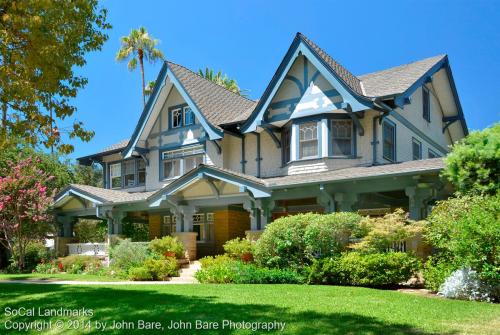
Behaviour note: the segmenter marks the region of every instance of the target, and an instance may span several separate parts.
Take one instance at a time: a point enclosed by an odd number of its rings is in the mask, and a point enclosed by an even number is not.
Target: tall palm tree
[[[157,60],[164,59],[164,54],[155,46],[160,42],[149,35],[147,31],[143,26],[138,29],[133,29],[129,35],[121,37],[121,47],[116,56],[116,61],[123,61],[129,58],[128,69],[131,71],[137,67],[138,62],[140,66],[142,79],[142,90],[143,104],[146,105],[146,89],[144,69],[144,60],[147,60],[151,63],[155,63]]]
[[[241,90],[237,84],[236,80],[228,78],[227,74],[223,74],[220,70],[215,74],[213,70],[206,67],[205,70],[199,69],[198,74],[202,77],[224,87],[230,91],[242,96],[246,96],[245,90]]]

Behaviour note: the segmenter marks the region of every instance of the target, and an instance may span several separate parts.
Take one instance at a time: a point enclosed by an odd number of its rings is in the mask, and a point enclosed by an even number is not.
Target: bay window
[[[318,128],[316,122],[307,122],[299,125],[299,159],[310,158],[314,158],[318,156]]]
[[[111,188],[121,188],[122,186],[121,167],[121,163],[117,163],[115,164],[111,164],[110,167],[110,182]]]
[[[142,159],[137,161],[137,166],[138,184],[140,185],[144,185],[146,180],[146,166],[144,160],[143,161]]]
[[[332,120],[331,123],[332,152],[332,156],[349,156],[353,154],[353,125],[352,120],[345,119],[347,120]]]
[[[123,161],[123,171],[124,187],[130,187],[135,186],[136,181],[135,178],[135,163],[137,163],[133,160]]]

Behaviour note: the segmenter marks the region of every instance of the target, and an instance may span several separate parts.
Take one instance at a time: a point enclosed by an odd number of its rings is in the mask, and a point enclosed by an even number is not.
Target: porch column
[[[112,217],[113,215],[113,234],[117,235],[122,234],[122,220],[125,218],[126,214],[125,212],[113,212]]]
[[[55,249],[57,256],[66,256],[68,253],[68,249],[67,244],[73,242],[73,228],[75,217],[69,216],[57,216],[56,219],[59,225],[59,231],[57,236],[54,241]]]
[[[343,212],[349,212],[353,210],[353,206],[358,200],[358,195],[355,193],[336,193],[334,196],[335,203],[336,201],[338,205],[339,210]]]
[[[243,204],[244,209],[249,212],[250,222],[250,227],[252,231],[260,230],[259,223],[259,219],[260,213],[257,213],[257,208],[255,208],[255,205],[253,201],[249,200]]]
[[[184,225],[183,226],[185,232],[192,232],[193,230],[193,214],[195,214],[196,210],[196,208],[192,206],[182,206],[181,209],[183,216]]]
[[[176,219],[176,231],[178,232],[182,232],[183,230],[183,216],[180,210],[177,207],[173,209],[173,213]]]
[[[426,205],[427,201],[435,195],[435,191],[430,187],[424,187],[412,186],[405,188],[405,193],[409,199],[409,215],[412,220],[419,220],[427,216],[426,209]]]

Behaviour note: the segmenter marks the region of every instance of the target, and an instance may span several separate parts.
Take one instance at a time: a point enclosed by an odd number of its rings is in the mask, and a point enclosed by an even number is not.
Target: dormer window
[[[171,115],[171,127],[174,128],[178,128],[182,126],[182,118],[183,111],[182,113],[182,108],[180,108],[172,110]]]
[[[183,108],[184,118],[184,126],[193,125],[195,122],[195,118],[194,114],[192,110],[189,106],[187,106]]]
[[[318,157],[318,128],[316,122],[307,122],[299,125],[299,159],[314,158]]]

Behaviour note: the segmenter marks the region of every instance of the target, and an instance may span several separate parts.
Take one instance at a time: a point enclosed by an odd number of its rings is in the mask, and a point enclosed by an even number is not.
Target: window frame
[[[122,187],[125,188],[135,187],[137,184],[137,163],[135,159],[131,160],[125,160],[121,162],[122,176]],[[126,184],[126,180],[127,176],[133,176],[133,184],[131,185]],[[126,169],[128,165],[132,166],[132,173],[127,173]]]
[[[195,123],[195,116],[193,111],[188,105],[182,107],[183,121],[183,126],[187,126],[194,125]],[[188,123],[186,119],[186,116],[189,114],[193,115],[192,116],[192,120]],[[189,113],[185,112],[189,109]]]
[[[109,163],[109,189],[116,189],[123,188],[122,163],[120,162]],[[117,166],[120,167],[116,170],[119,171],[119,176],[112,176],[113,166]],[[113,179],[115,178],[120,178],[120,186],[114,187],[113,186]]]
[[[428,158],[431,159],[436,158],[440,158],[441,156],[435,152],[435,151],[430,148],[428,148]],[[433,157],[430,156],[432,155]]]
[[[284,166],[289,163],[292,159],[291,158],[291,145],[292,147],[291,139],[292,126],[287,126],[282,128],[281,134],[282,164]]]
[[[329,132],[328,136],[329,144],[329,157],[340,158],[351,157],[355,155],[356,136],[355,129],[355,125],[352,119],[348,118],[330,118],[329,121],[328,127]],[[334,144],[333,123],[336,122],[348,122],[351,124],[350,141],[350,153],[346,155],[344,154],[340,155],[334,153]]]
[[[173,108],[170,111],[170,129],[175,129],[183,127],[183,123],[184,119],[183,114],[183,107],[179,107],[181,106]],[[174,126],[174,113],[176,112],[179,111],[180,113],[178,126]]]
[[[391,121],[387,120],[384,120],[382,124],[382,153],[382,157],[388,161],[392,162],[396,162],[396,124]],[[385,137],[386,126],[390,127],[393,129],[392,138],[392,157],[386,156],[385,147],[385,143],[386,135]]]
[[[422,115],[423,119],[427,121],[429,124],[431,121],[430,115],[431,113],[431,102],[430,91],[427,87],[423,86],[422,87]]]
[[[299,123],[297,129],[298,129],[297,140],[298,146],[297,150],[298,156],[298,160],[302,160],[315,159],[320,157],[320,152],[319,143],[320,143],[318,131],[319,129],[318,122],[313,120],[314,121],[307,121]],[[301,127],[302,127],[309,124],[315,127],[315,139],[301,140]],[[309,142],[316,142],[316,154],[312,156],[303,156],[302,153],[302,143],[307,143]]]
[[[420,160],[423,158],[422,151],[422,142],[417,139],[412,137],[412,160]],[[415,149],[414,145],[418,145],[419,149],[418,156],[416,159],[414,148]]]
[[[182,147],[175,149],[160,151],[160,167],[159,180],[161,181],[170,180],[178,178],[188,172],[193,169],[187,170],[186,168],[185,159],[192,157],[201,157],[201,163],[197,164],[196,169],[197,166],[206,162],[206,150],[205,145],[191,145],[186,147]],[[169,161],[173,161],[174,160],[179,160],[179,174],[171,177],[165,177],[165,168],[164,164]],[[166,157],[168,153],[169,157]]]
[[[133,158],[129,159],[110,162],[107,163],[106,174],[107,181],[106,182],[106,189],[124,189],[137,187],[144,186],[146,181],[147,171],[146,164],[142,158]],[[128,163],[133,163],[134,167],[133,166],[134,172],[134,185],[125,185],[125,164],[130,164]],[[116,187],[112,187],[112,179],[111,174],[112,166],[116,166],[114,165],[119,165],[120,177],[121,178],[120,185]],[[139,182],[139,166],[141,162],[144,164],[144,182]],[[118,178],[117,176],[112,178]]]

